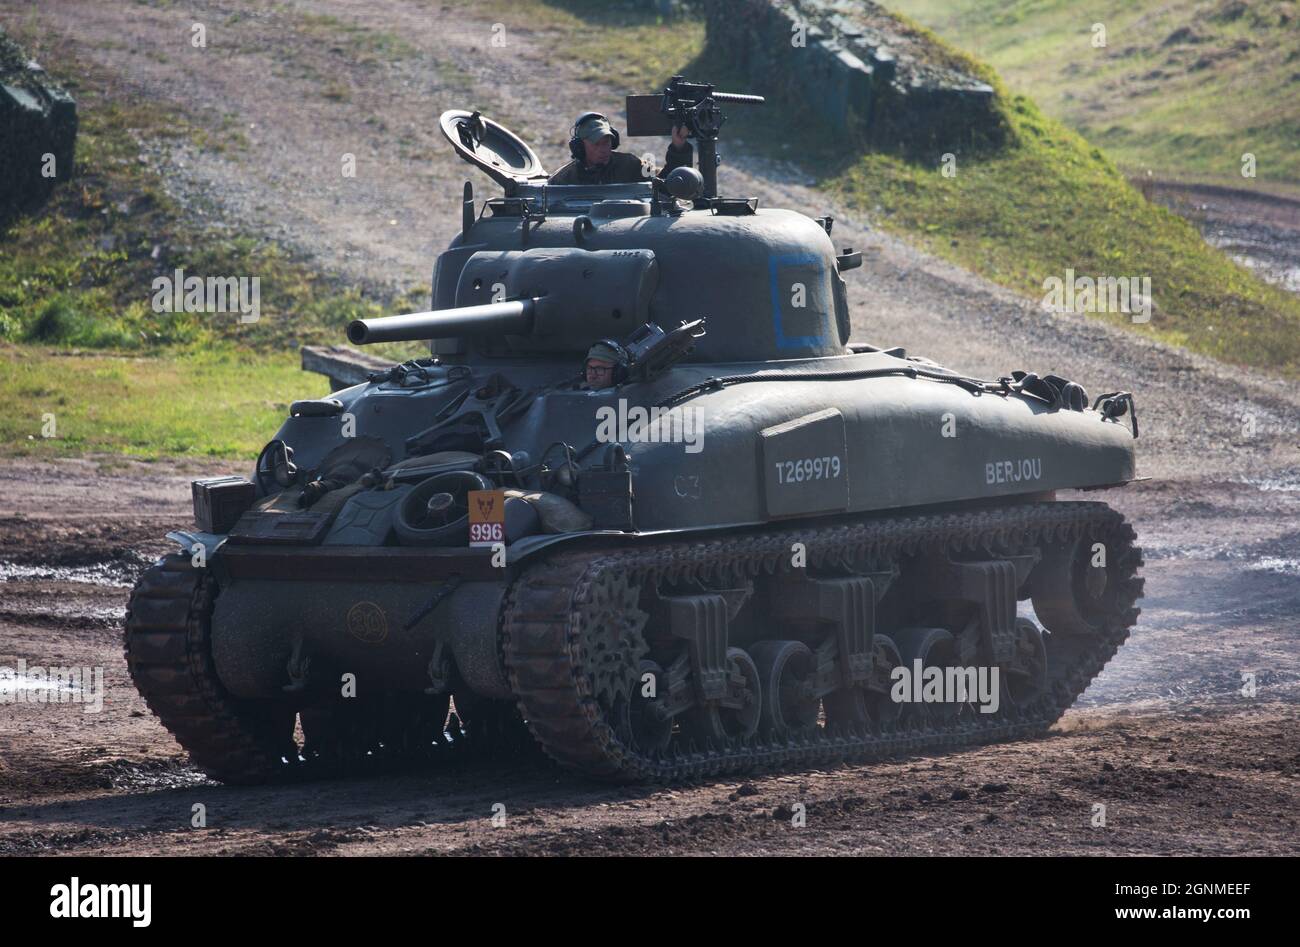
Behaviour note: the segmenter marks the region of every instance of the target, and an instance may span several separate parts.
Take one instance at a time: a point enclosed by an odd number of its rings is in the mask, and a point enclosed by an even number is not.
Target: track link
[[[1030,737],[1045,731],[1075,701],[1127,637],[1139,611],[1133,604],[1142,594],[1141,557],[1132,528],[1106,504],[1052,502],[940,515],[867,519],[848,524],[781,530],[695,542],[668,542],[644,547],[563,552],[525,570],[508,591],[500,629],[502,653],[522,715],[546,753],[563,765],[604,779],[671,782],[758,770],[804,769]],[[788,571],[792,543],[804,543],[811,568],[832,568],[847,562],[887,563],[921,552],[969,553],[1072,541],[1086,537],[1105,543],[1113,556],[1116,590],[1098,628],[1087,633],[1054,633],[1047,690],[1031,703],[939,726],[920,718],[871,730],[822,730],[792,738],[763,738],[672,748],[666,753],[644,753],[622,740],[595,697],[580,631],[582,611],[599,583],[609,576],[628,576],[634,582],[678,582],[689,579],[722,584]]]
[[[226,783],[258,783],[286,776],[294,767],[298,757],[292,742],[293,726],[292,711],[242,706],[227,694],[217,678],[210,653],[210,614],[216,584],[205,571],[193,568],[187,555],[168,555],[144,573],[129,599],[125,626],[124,653],[133,680],[149,707],[206,774]]]

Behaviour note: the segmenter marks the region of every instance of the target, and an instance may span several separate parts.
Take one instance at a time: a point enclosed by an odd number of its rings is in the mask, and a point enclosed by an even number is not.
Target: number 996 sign
[[[468,493],[469,530],[470,546],[492,546],[499,543],[504,543],[505,505],[504,491],[493,490],[489,491],[472,491]]]

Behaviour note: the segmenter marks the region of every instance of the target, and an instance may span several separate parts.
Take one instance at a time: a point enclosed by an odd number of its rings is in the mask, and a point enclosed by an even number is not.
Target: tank
[[[68,93],[52,80],[36,61],[30,60],[0,25],[0,222],[6,221],[18,213],[32,210],[44,201],[57,183],[68,180],[72,176],[77,128],[76,103]]]
[[[149,706],[207,774],[232,784],[347,771],[379,762],[446,758],[453,751],[543,752],[563,766],[595,778],[659,782],[831,765],[1029,737],[1044,732],[1080,695],[1125,640],[1139,613],[1141,552],[1130,524],[1101,501],[1057,500],[1057,491],[1113,489],[1135,480],[1136,413],[1131,392],[1088,396],[1076,381],[1023,371],[979,379],[904,351],[852,341],[845,278],[862,256],[832,242],[833,221],[716,194],[716,175],[679,168],[664,179],[595,187],[554,186],[527,144],[476,112],[448,111],[440,120],[449,142],[502,189],[481,204],[465,184],[460,232],[436,262],[430,311],[354,322],[349,341],[429,340],[430,352],[321,400],[295,402],[247,477],[194,481],[195,529],[168,534],[180,548],[144,573],[130,600],[124,642],[130,673]],[[742,100],[678,78],[659,97],[629,96],[629,132],[684,122],[714,169],[722,102]],[[602,339],[601,353],[587,382],[586,355]]]

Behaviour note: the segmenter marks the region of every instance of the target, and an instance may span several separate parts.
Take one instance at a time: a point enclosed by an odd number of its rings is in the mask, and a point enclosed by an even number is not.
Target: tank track
[[[149,707],[188,752],[201,770],[226,783],[257,783],[288,772],[297,754],[291,751],[292,725],[273,714],[255,713],[240,707],[222,688],[213,668],[209,645],[209,621],[215,585],[210,576],[192,567],[188,556],[167,555],[142,575],[128,603],[123,650],[133,680]]]
[[[288,701],[282,705],[239,701],[227,693],[217,677],[210,651],[210,618],[217,587],[209,572],[192,567],[188,555],[166,555],[142,575],[129,600],[125,625],[124,653],[132,679],[152,711],[206,774],[224,783],[249,784],[370,772],[377,768],[404,768],[472,750],[490,751],[497,731],[510,730],[496,707],[482,708],[477,714],[489,727],[463,726],[454,712],[443,727],[390,708],[367,721],[325,719],[327,726],[308,729],[306,746],[299,748],[293,737],[297,711]],[[478,740],[475,729],[488,730]]]
[[[523,717],[543,749],[560,764],[594,776],[619,781],[674,782],[757,771],[816,768],[1030,737],[1044,732],[1075,701],[1127,637],[1139,611],[1133,604],[1142,594],[1141,550],[1134,546],[1135,533],[1122,516],[1101,503],[1052,502],[1001,507],[953,514],[882,518],[689,542],[669,542],[632,548],[562,552],[520,574],[508,592],[500,628],[502,656]],[[680,746],[680,735],[666,752],[644,752],[619,736],[593,690],[594,673],[582,637],[584,608],[601,594],[602,583],[677,583],[689,579],[717,588],[790,569],[791,544],[805,543],[809,567],[833,570],[849,562],[870,562],[879,567],[919,552],[975,553],[1073,541],[1087,538],[1107,544],[1114,592],[1102,618],[1084,631],[1054,628],[1046,689],[1034,701],[944,723],[920,714],[872,728],[821,728],[795,736],[761,736]]]

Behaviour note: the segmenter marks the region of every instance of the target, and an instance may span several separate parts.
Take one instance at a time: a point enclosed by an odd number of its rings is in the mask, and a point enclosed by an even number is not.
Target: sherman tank
[[[481,204],[465,184],[460,232],[436,261],[430,311],[354,322],[346,330],[351,343],[428,340],[431,351],[321,399],[296,402],[248,476],[194,481],[195,529],[169,533],[180,548],[144,573],[129,602],[124,651],[138,691],[203,771],[231,784],[351,770],[370,761],[435,758],[455,747],[542,751],[564,766],[599,779],[669,781],[831,765],[1036,736],[1061,717],[1116,652],[1139,614],[1141,552],[1125,518],[1100,501],[1057,500],[1057,491],[1113,489],[1135,480],[1136,413],[1128,391],[1089,397],[1079,383],[1022,370],[982,380],[897,349],[853,341],[845,278],[862,256],[832,242],[833,221],[717,194],[717,141],[725,104],[759,102],[676,77],[660,95],[628,97],[629,133],[656,134],[687,123],[702,169],[678,168],[662,179],[594,187],[554,186],[529,145],[477,112],[447,111],[440,123],[451,145],[502,189]],[[607,385],[586,382],[583,357],[598,340],[618,353]]]

